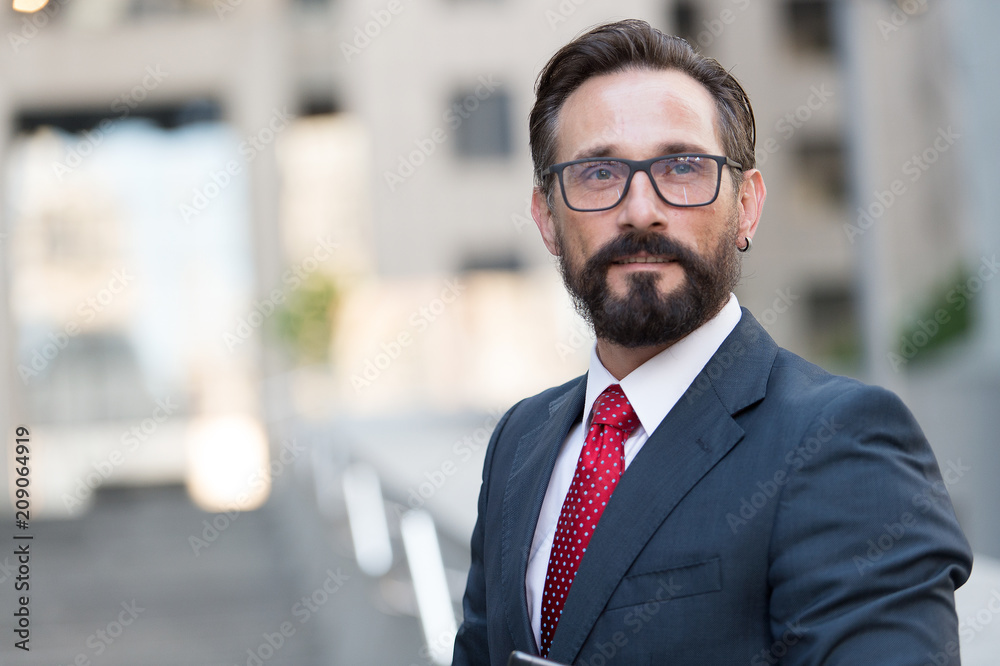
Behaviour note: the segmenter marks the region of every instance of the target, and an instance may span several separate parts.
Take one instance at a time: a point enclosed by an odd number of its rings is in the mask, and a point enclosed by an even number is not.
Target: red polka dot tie
[[[546,576],[541,610],[540,655],[547,656],[571,585],[595,528],[624,469],[624,443],[639,423],[634,410],[618,384],[608,387],[599,397],[594,406],[592,422],[577,464],[576,471],[559,516]]]

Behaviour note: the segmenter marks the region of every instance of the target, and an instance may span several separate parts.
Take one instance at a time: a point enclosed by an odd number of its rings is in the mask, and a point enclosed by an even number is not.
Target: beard
[[[682,244],[656,232],[630,231],[610,241],[579,268],[571,265],[564,251],[559,254],[559,267],[576,309],[593,328],[597,337],[627,348],[668,345],[683,338],[717,314],[740,279],[741,264],[737,249],[737,225],[734,220],[710,256],[702,256]],[[676,262],[684,271],[684,281],[670,293],[661,294],[657,285],[660,276],[654,272],[637,272],[628,276],[627,293],[622,297],[611,295],[606,276],[611,265],[624,258],[641,252]],[[564,247],[557,225],[557,242]]]

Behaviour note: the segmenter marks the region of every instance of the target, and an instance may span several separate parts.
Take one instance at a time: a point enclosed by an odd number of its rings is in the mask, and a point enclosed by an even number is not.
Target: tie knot
[[[621,431],[627,436],[638,426],[639,421],[633,408],[618,383],[608,387],[598,398],[594,405],[592,423],[613,427]]]

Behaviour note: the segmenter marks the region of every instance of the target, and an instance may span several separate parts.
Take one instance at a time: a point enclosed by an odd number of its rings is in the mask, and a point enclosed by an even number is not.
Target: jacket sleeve
[[[757,656],[754,664],[959,664],[957,622],[953,592],[969,578],[972,553],[957,521],[941,472],[930,446],[909,411],[895,395],[883,389],[865,386],[846,392],[827,404],[785,459],[791,480],[783,489],[774,524],[769,559],[770,615],[774,642],[768,652]],[[949,461],[949,482],[959,482],[954,476],[955,461]]]
[[[491,463],[503,428],[516,407],[516,404],[499,421],[492,435],[486,452],[478,503],[478,515],[471,539],[471,563],[463,603],[463,621],[456,636],[452,665],[457,666],[485,665],[490,663],[490,656],[488,639],[486,573],[484,567],[484,536]]]

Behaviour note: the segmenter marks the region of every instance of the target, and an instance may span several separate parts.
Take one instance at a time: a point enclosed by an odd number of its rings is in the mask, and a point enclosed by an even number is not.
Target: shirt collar
[[[715,316],[696,330],[650,359],[619,381],[604,367],[597,355],[596,344],[592,350],[589,368],[584,415],[584,425],[588,423],[593,406],[600,394],[610,385],[618,383],[635,410],[645,432],[650,435],[670,411],[738,323],[742,314],[737,298],[732,293],[729,300]]]

